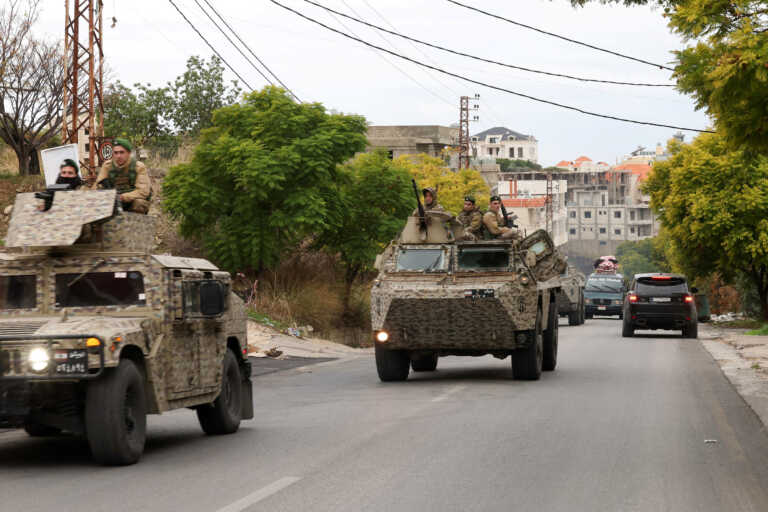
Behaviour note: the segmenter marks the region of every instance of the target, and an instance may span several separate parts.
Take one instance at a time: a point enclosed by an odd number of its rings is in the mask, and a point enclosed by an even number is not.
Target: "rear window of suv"
[[[647,277],[638,279],[635,292],[640,295],[654,296],[661,295],[665,296],[682,293],[687,293],[688,289],[686,281],[680,278],[660,279],[655,279],[651,277]]]

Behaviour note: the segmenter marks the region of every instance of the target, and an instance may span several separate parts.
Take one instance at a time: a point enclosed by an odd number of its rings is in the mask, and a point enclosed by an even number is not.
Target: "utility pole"
[[[460,96],[460,111],[459,134],[458,147],[459,145],[458,168],[469,168],[470,160],[470,146],[469,123],[479,121],[479,116],[473,115],[470,120],[470,110],[475,111],[479,110],[479,104],[475,103],[471,108],[469,96]],[[474,94],[474,100],[478,102],[480,98],[479,94]]]
[[[81,168],[88,171],[86,178],[95,178],[97,167],[105,157],[111,157],[111,144],[99,147],[103,141],[103,79],[102,0],[65,0],[65,47],[64,64],[66,68],[66,77],[63,94],[63,107],[62,138],[64,143],[79,144],[81,136],[85,137],[86,156],[81,155]]]
[[[546,201],[545,205],[546,209],[546,231],[553,237],[553,222],[554,212],[553,197],[554,199],[553,190],[553,179],[552,172],[547,172],[546,177]]]

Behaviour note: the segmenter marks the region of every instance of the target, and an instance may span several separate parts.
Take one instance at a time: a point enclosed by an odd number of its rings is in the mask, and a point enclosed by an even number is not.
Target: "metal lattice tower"
[[[469,167],[470,155],[470,150],[469,143],[470,139],[469,132],[469,96],[461,96],[460,101],[460,111],[459,134],[458,147],[459,145],[458,166],[459,169]]]
[[[65,63],[67,74],[63,94],[63,113],[62,136],[64,143],[79,143],[81,137],[86,137],[86,155],[81,155],[81,169],[87,169],[89,175],[93,176],[99,162],[97,147],[103,135],[103,89],[102,0],[65,0],[66,19],[65,24]]]

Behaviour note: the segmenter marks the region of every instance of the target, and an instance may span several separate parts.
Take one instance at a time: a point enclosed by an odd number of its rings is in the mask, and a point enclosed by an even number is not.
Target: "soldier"
[[[464,199],[464,206],[462,212],[457,216],[457,220],[461,223],[464,228],[464,238],[470,241],[474,241],[482,238],[483,222],[483,216],[479,209],[475,206],[475,198],[472,196],[466,196]]]
[[[129,141],[122,139],[116,139],[113,146],[113,159],[105,162],[100,171],[93,188],[104,189],[117,189],[124,210],[144,214],[148,213],[151,197],[151,182],[145,165],[131,156],[132,146]]]
[[[436,188],[428,187],[421,190],[424,198],[424,209],[426,212],[431,211],[446,211],[437,201],[437,193]],[[412,215],[419,215],[418,208],[416,208]]]
[[[517,239],[521,238],[518,230],[513,228],[505,227],[504,218],[500,212],[501,200],[499,196],[495,195],[490,198],[489,211],[484,214],[483,219],[483,223],[489,232],[492,238],[509,239]]]
[[[83,186],[83,182],[79,175],[79,169],[77,163],[71,159],[65,159],[60,166],[60,172],[56,180],[55,184],[64,184],[69,185],[69,190],[75,190]]]

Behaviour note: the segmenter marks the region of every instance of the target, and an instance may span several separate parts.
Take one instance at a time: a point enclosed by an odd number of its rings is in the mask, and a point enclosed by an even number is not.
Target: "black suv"
[[[622,336],[627,337],[633,336],[636,329],[653,329],[682,330],[683,337],[690,338],[697,338],[697,312],[693,293],[698,293],[696,288],[689,289],[685,276],[677,274],[655,273],[636,274],[624,299],[623,310],[623,323]]]

